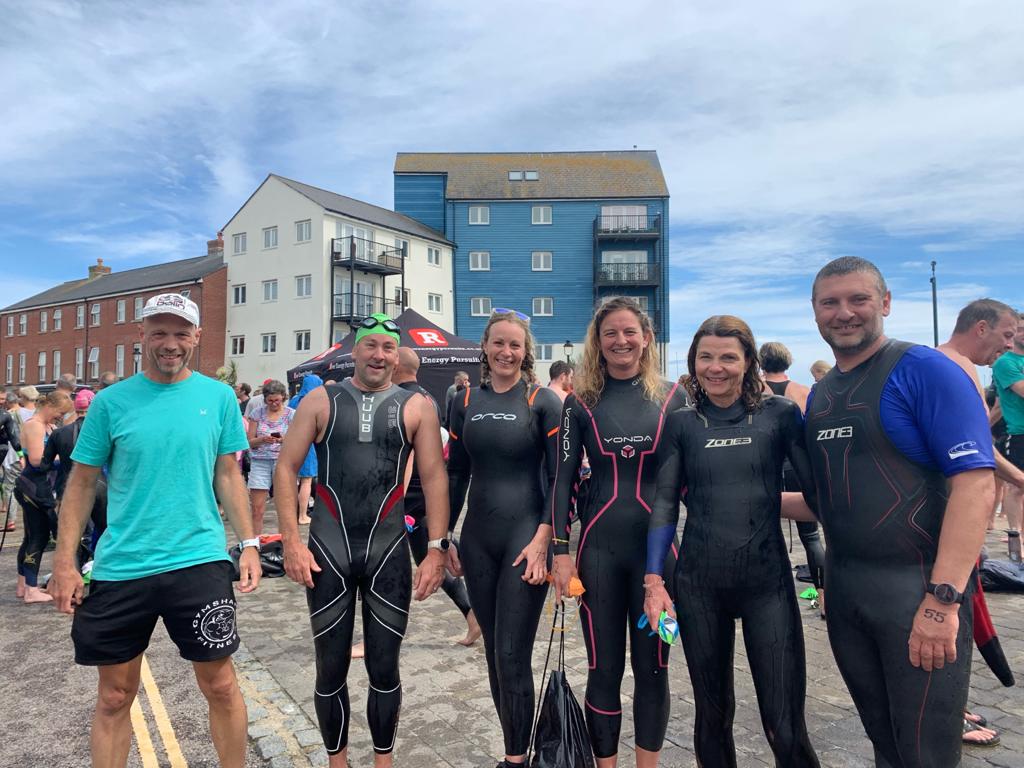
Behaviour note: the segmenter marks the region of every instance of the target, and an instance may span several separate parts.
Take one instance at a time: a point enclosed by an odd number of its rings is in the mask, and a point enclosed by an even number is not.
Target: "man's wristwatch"
[[[451,545],[449,538],[440,538],[438,539],[430,540],[427,544],[428,549],[437,549],[443,553],[447,553]]]
[[[259,552],[260,546],[260,540],[257,536],[257,538],[243,539],[240,543],[240,551],[250,547],[255,547]]]
[[[961,604],[964,598],[964,593],[957,591],[953,585],[946,583],[929,583],[927,587],[927,592],[931,594],[941,603],[945,605]]]

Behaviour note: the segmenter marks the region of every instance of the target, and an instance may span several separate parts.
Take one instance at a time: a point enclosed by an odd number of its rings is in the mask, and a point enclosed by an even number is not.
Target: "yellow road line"
[[[169,762],[170,768],[187,768],[187,764],[181,750],[156,683],[145,656],[142,657],[141,676],[149,701]]]
[[[130,717],[143,768],[159,768],[159,765],[141,706],[137,696],[130,707]]]

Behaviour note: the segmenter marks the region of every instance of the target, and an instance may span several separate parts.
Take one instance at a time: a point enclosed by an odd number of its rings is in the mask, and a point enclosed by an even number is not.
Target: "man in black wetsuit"
[[[969,378],[956,364],[935,350],[885,338],[882,319],[890,313],[891,296],[875,264],[855,257],[841,257],[821,268],[813,284],[812,303],[818,328],[836,356],[836,366],[813,389],[807,409],[807,440],[816,481],[819,510],[828,542],[829,609],[827,613],[830,641],[839,667],[875,749],[876,765],[888,768],[951,768],[959,764],[963,713],[970,675],[972,619],[969,578],[982,543],[994,492],[992,446],[983,407]]]
[[[405,514],[413,520],[413,528],[408,536],[415,564],[420,565],[427,554],[427,532],[423,522],[425,506],[422,486],[414,455],[405,495]],[[446,572],[441,587],[467,621],[467,635],[458,643],[465,646],[472,645],[481,635],[480,627],[471,608],[465,584],[461,577],[456,577]],[[419,355],[410,347],[400,347],[398,351],[398,364],[392,378],[393,383],[405,390],[423,395],[434,406],[440,420],[440,408],[430,393],[418,383],[417,378],[420,362]]]
[[[361,596],[369,687],[367,717],[373,741],[376,767],[391,766],[401,700],[398,658],[408,619],[411,583],[417,600],[431,595],[441,583],[449,549],[446,481],[436,409],[425,397],[393,385],[392,374],[398,361],[399,327],[385,315],[373,314],[359,325],[353,350],[354,376],[338,384],[316,389],[303,399],[286,435],[275,474],[278,509],[291,512],[279,515],[287,575],[306,587],[314,640],[316,669],[315,707],[331,768],[346,768],[350,708],[346,680],[350,664],[356,589]],[[430,537],[426,556],[412,580],[402,500],[406,466],[411,450],[415,450],[426,506],[426,520]],[[318,460],[317,498],[307,546],[300,540],[296,515],[297,472],[314,442]]]

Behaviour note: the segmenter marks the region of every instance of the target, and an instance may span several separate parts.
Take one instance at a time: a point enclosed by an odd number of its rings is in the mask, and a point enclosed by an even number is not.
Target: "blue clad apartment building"
[[[453,298],[456,334],[479,339],[493,307],[515,308],[530,315],[540,361],[563,359],[563,344],[572,342],[577,359],[593,309],[609,295],[635,296],[651,315],[664,362],[664,346],[668,341],[668,190],[656,152],[648,151],[543,153],[398,153],[394,171],[394,210],[441,232],[455,245]]]

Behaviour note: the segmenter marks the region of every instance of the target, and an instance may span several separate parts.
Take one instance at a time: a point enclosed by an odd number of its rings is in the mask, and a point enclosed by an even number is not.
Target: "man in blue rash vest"
[[[392,766],[401,700],[399,654],[408,619],[410,584],[417,599],[424,599],[440,586],[447,558],[447,487],[436,411],[427,398],[394,385],[391,378],[398,360],[399,327],[384,314],[373,314],[359,325],[353,350],[354,377],[315,390],[304,398],[285,437],[274,478],[287,575],[306,587],[314,641],[316,667],[315,706],[331,768],[347,768],[348,727],[351,720],[347,679],[351,658],[356,590],[360,591],[369,688],[367,712],[377,767]],[[414,448],[426,499],[429,552],[412,579],[402,500],[406,463]],[[297,473],[309,449],[315,443],[318,461],[317,498],[307,546],[300,541],[296,512]]]
[[[807,440],[816,482],[819,512],[828,543],[826,572],[829,580],[828,628],[834,655],[875,750],[876,765],[886,768],[952,768],[960,763],[963,710],[967,699],[971,657],[972,609],[970,575],[981,547],[994,494],[992,443],[984,410],[971,379],[953,362],[935,350],[885,338],[883,323],[891,308],[891,295],[877,266],[858,257],[843,257],[826,264],[815,277],[811,300],[819,331],[836,355],[836,365],[812,390],[806,413]]]

